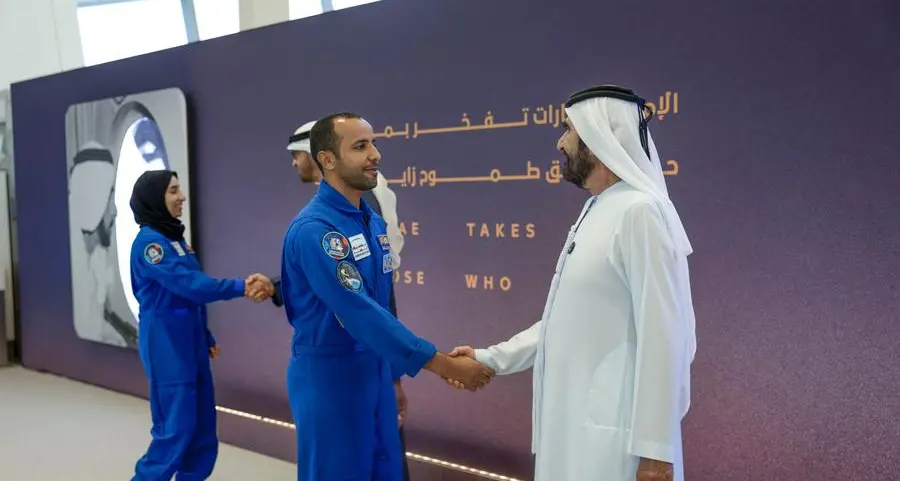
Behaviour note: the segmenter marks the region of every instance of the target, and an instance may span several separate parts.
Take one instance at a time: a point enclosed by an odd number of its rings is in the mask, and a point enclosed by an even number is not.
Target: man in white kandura
[[[481,350],[461,345],[451,355],[469,355],[505,376],[533,367],[533,429],[532,450],[536,455],[536,481],[683,481],[681,421],[690,405],[690,367],[696,350],[695,321],[690,290],[687,257],[693,250],[667,191],[660,161],[648,129],[645,102],[628,89],[603,85],[575,93],[566,103],[567,121],[557,147],[567,158],[563,177],[592,194],[569,233],[561,252],[541,320],[509,340]]]

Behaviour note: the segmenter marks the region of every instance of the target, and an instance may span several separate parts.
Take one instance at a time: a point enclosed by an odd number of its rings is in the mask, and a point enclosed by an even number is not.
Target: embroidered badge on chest
[[[326,254],[336,260],[343,260],[350,254],[350,244],[347,238],[343,234],[333,231],[325,234],[322,240],[322,247]]]
[[[157,243],[151,243],[146,246],[144,250],[144,257],[146,261],[150,264],[155,265],[160,263],[164,256],[164,252],[162,246]]]
[[[378,238],[381,248],[386,251],[391,249],[390,248],[390,244],[389,239],[387,235],[379,235]]]
[[[360,233],[349,238],[350,245],[352,250],[354,260],[358,261],[371,255],[371,253],[364,234]]]
[[[185,250],[182,247],[179,242],[175,241],[170,243],[175,250],[178,255],[181,256],[185,256],[186,254]]]
[[[360,292],[363,286],[363,282],[360,274],[356,267],[351,263],[347,261],[338,262],[336,274],[339,281],[343,287],[353,292]]]
[[[382,266],[383,274],[387,274],[393,271],[392,262],[392,256],[390,252],[386,252],[383,257],[383,264]]]

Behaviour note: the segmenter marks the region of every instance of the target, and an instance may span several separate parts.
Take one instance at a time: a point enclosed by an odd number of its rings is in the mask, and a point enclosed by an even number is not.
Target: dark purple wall
[[[458,126],[463,112],[478,124],[489,109],[498,123],[519,120],[522,108],[560,104],[572,90],[597,83],[626,84],[652,100],[669,90],[679,94],[679,112],[650,125],[662,157],[680,162],[679,175],[666,178],[697,252],[691,258],[699,344],[694,370],[694,404],[685,427],[687,471],[690,480],[881,479],[900,465],[900,331],[895,331],[900,307],[900,217],[897,213],[900,86],[900,9],[893,0],[859,2],[780,0],[748,2],[548,2],[444,0],[427,2],[389,1],[13,85],[20,258],[19,287],[24,364],[142,396],[146,384],[135,353],[80,341],[71,326],[63,114],[71,103],[173,86],[184,89],[191,109],[195,223],[198,252],[209,273],[225,276],[278,271],[282,235],[287,223],[314,191],[295,180],[284,148],[286,137],[298,124],[337,109],[364,113],[378,129],[418,122],[421,128]],[[585,196],[577,188],[538,181],[448,184],[396,189],[401,220],[419,223],[419,236],[408,236],[401,269],[424,272],[425,285],[397,285],[402,320],[446,350],[459,343],[484,345],[502,340],[533,323],[540,314],[559,247]],[[498,380],[482,393],[456,393],[428,373],[406,383],[411,400],[410,450],[515,476],[530,477],[530,373]],[[214,365],[221,406],[289,420],[284,381],[290,332],[281,310],[236,300],[210,307],[211,321],[224,354]],[[524,174],[529,160],[544,171],[557,156],[554,147],[559,129],[532,126],[381,140],[386,176],[398,179],[407,166],[437,170],[439,177],[486,175],[494,167],[508,174]],[[469,236],[466,222],[535,224],[535,238],[490,240]],[[465,273],[510,277],[509,292],[466,289]],[[226,440],[258,449],[291,451],[294,446],[266,446],[266,436],[249,437],[233,429]]]

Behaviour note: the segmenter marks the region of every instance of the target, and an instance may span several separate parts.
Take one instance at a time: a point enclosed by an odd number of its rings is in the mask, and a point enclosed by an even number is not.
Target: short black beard
[[[578,148],[577,152],[572,156],[564,152],[567,161],[563,167],[563,178],[578,187],[584,189],[587,180],[596,165],[590,159],[591,155],[589,150],[583,140],[579,139]]]
[[[367,177],[366,177],[364,172],[360,172],[356,175],[345,175],[341,166],[338,173],[345,184],[354,189],[361,191],[369,191],[373,189],[377,186],[377,179],[371,180]],[[336,160],[340,165],[342,161],[341,157],[336,155]]]
[[[344,182],[349,186],[357,190],[364,191],[369,191],[373,189],[377,186],[377,180],[371,181],[363,174],[360,176],[353,176],[343,177]]]

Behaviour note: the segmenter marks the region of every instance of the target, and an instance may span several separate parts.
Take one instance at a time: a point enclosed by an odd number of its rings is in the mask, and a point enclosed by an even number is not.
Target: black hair
[[[310,145],[310,152],[312,157],[320,171],[324,174],[324,170],[317,157],[318,152],[323,151],[331,152],[339,158],[339,153],[341,138],[335,131],[334,121],[341,118],[352,119],[362,119],[360,115],[350,112],[340,112],[328,115],[316,121],[309,133]]]

